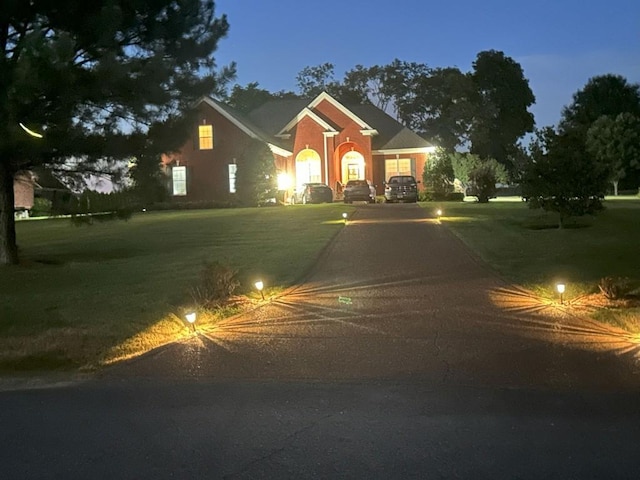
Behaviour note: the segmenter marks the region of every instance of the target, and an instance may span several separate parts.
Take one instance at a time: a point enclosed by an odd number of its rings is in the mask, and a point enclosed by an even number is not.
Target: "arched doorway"
[[[342,183],[345,183],[350,180],[365,180],[365,160],[362,154],[358,151],[352,150],[353,151],[348,151],[342,156],[341,163],[341,169]]]
[[[318,183],[322,182],[321,159],[320,155],[313,149],[306,148],[300,151],[296,157],[296,179],[295,183],[296,187],[300,187],[304,183]]]

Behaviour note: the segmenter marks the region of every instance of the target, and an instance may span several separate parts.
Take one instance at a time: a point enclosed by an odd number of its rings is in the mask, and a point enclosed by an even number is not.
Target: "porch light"
[[[185,317],[186,319],[191,326],[194,333],[196,332],[195,324],[196,318],[196,312],[190,312],[185,315]]]
[[[563,283],[559,283],[557,284],[556,285],[556,289],[560,296],[560,303],[562,306],[563,302],[563,297],[566,287],[567,286]]]
[[[264,285],[263,281],[259,280],[260,281],[255,282],[254,287],[260,292],[262,300],[266,300],[265,299],[263,291]]]
[[[278,173],[277,178],[277,188],[280,192],[281,191],[287,190],[291,188],[292,182],[291,178],[288,174],[284,173]]]

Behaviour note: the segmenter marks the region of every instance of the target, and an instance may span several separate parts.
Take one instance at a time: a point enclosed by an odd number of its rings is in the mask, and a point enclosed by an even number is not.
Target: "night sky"
[[[253,81],[269,91],[296,90],[295,77],[305,66],[334,63],[336,79],[341,80],[345,72],[360,64],[365,66],[389,64],[393,59],[424,63],[432,67],[456,66],[465,72],[470,70],[478,52],[492,49],[502,51],[520,63],[537,100],[532,109],[538,126],[555,124],[559,119],[562,107],[571,102],[572,94],[583,87],[590,77],[607,73],[620,74],[633,83],[640,83],[640,0],[612,0],[605,2],[589,2],[582,0],[529,1],[509,0],[465,0],[432,2],[424,0],[399,0],[392,2],[377,0],[325,0],[319,3],[300,0],[217,0],[216,15],[227,14],[230,25],[229,35],[219,43],[216,59],[219,66],[235,61],[238,68],[237,84],[244,85]]]

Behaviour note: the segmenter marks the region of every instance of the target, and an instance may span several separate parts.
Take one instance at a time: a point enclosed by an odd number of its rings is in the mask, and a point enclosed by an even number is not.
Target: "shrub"
[[[34,204],[30,212],[30,216],[37,217],[50,216],[52,211],[52,204],[51,200],[45,198],[37,197],[34,200]]]
[[[235,290],[240,284],[237,278],[237,270],[233,268],[215,261],[213,262],[205,261],[200,274],[199,283],[191,289],[191,295],[194,301],[197,305],[206,309],[213,309],[218,307],[232,296]]]
[[[625,277],[617,277],[607,276],[600,279],[598,286],[603,295],[610,300],[620,299],[629,294],[632,288],[629,279]]]

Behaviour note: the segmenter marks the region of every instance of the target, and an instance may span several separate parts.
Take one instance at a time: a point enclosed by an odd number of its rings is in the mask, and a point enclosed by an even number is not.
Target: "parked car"
[[[291,198],[291,203],[299,203],[303,204],[312,203],[329,203],[333,202],[333,192],[330,187],[323,183],[306,183],[296,190]]]
[[[391,176],[387,182],[385,182],[385,189],[384,194],[386,202],[398,202],[402,201],[415,203],[418,199],[418,193],[417,184],[419,183],[413,176],[407,175],[400,175],[396,176]]]
[[[344,199],[344,203],[351,203],[354,201],[365,201],[369,203],[375,203],[376,193],[375,187],[367,180],[349,180],[345,186],[343,191]]]

